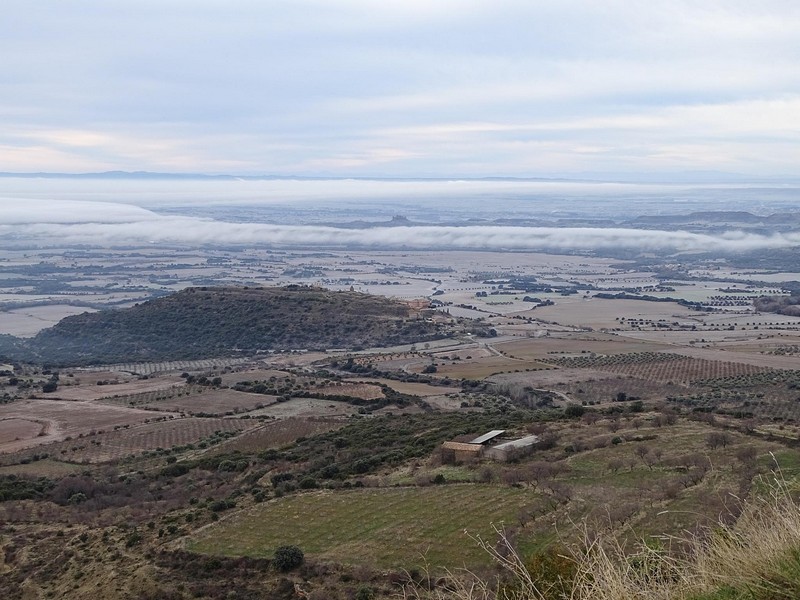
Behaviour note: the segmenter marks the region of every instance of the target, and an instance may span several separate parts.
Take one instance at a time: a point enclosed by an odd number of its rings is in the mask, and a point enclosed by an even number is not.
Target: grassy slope
[[[340,561],[346,563],[364,563],[387,567],[419,565],[426,561],[433,565],[444,564],[473,566],[487,562],[485,554],[464,532],[492,537],[491,523],[514,522],[518,511],[537,496],[529,490],[474,484],[453,484],[444,486],[391,488],[309,493],[277,499],[225,520],[203,531],[189,546],[189,550],[229,556],[270,556],[276,547],[291,542],[318,558]]]

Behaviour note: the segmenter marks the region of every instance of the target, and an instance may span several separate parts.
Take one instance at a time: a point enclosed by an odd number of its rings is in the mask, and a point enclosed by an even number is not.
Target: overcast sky
[[[673,173],[711,169],[760,176],[796,175],[800,159],[800,1],[617,0],[351,0],[221,1],[185,0],[4,0],[0,22],[0,171],[78,172],[116,170],[259,174],[410,176],[549,176],[591,173]]]

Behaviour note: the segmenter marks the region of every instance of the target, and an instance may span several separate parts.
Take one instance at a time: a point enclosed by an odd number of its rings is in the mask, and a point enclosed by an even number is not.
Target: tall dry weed
[[[696,534],[645,541],[633,549],[624,547],[614,538],[592,538],[585,534],[582,543],[571,548],[576,571],[567,591],[543,586],[529,570],[502,530],[496,529],[500,542],[492,544],[480,538],[473,538],[501,568],[501,575],[491,582],[468,571],[448,572],[434,585],[413,584],[403,589],[402,598],[409,600],[685,600],[726,587],[752,591],[756,597],[775,599],[800,599],[800,505],[793,494],[791,485],[777,468],[768,478],[762,478],[757,487],[762,488],[742,503],[742,510],[737,519],[720,518],[719,522]],[[796,577],[786,574],[786,565],[792,560],[798,563]],[[680,552],[671,552],[671,548],[679,548]]]

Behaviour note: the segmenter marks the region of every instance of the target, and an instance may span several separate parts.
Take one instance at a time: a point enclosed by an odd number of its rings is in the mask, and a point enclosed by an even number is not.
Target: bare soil
[[[264,449],[277,448],[290,444],[301,437],[315,435],[343,427],[345,422],[337,420],[288,417],[284,419],[268,422],[227,441],[214,448],[209,454],[225,453],[234,451],[249,452],[257,452]]]
[[[357,413],[358,407],[343,402],[311,398],[294,398],[285,402],[281,402],[250,412],[250,416],[269,416],[278,419],[283,419],[293,417],[344,417]]]
[[[62,440],[69,436],[75,437],[88,434],[93,431],[108,430],[117,427],[142,423],[155,417],[154,412],[124,407],[110,406],[91,402],[27,399],[0,406],[0,419],[15,419],[38,423],[44,436],[38,433],[33,437],[10,441],[0,444],[0,453],[10,452],[51,442]]]
[[[203,413],[209,415],[217,415],[236,414],[253,410],[276,403],[278,397],[267,395],[249,393],[226,389],[201,389],[201,392],[185,396],[177,396],[147,403],[145,407],[153,410],[179,412],[194,414]]]
[[[153,379],[139,380],[128,380],[120,379],[118,383],[111,383],[104,385],[91,384],[71,386],[60,385],[57,391],[48,396],[65,400],[97,400],[103,398],[128,395],[145,392],[164,390],[185,385],[185,380],[177,376],[166,376]]]
[[[46,428],[43,423],[27,419],[17,418],[0,419],[0,446],[13,441],[24,440],[37,437]]]
[[[434,396],[443,394],[456,393],[460,392],[460,388],[429,385],[425,383],[411,382],[406,382],[388,379],[378,378],[372,379],[364,379],[360,381],[372,382],[386,385],[398,392],[423,397]]]

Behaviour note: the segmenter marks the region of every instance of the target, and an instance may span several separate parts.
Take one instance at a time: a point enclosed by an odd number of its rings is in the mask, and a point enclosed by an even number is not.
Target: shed
[[[492,430],[474,439],[469,442],[471,444],[476,444],[483,445],[497,437],[505,432],[505,430]]]
[[[504,462],[509,460],[513,457],[527,454],[532,451],[534,446],[540,439],[538,435],[531,435],[525,437],[505,442],[485,450],[486,456],[495,460]]]
[[[442,463],[458,463],[476,459],[482,455],[484,448],[481,444],[446,441],[441,445],[442,457]]]

